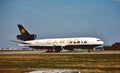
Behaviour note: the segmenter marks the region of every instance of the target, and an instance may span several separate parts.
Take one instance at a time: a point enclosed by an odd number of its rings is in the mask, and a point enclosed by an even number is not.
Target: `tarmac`
[[[85,51],[81,51],[77,52],[79,51],[75,52],[67,52],[53,53],[49,53],[41,51],[0,51],[0,54],[120,54],[120,51],[93,51],[89,52]]]

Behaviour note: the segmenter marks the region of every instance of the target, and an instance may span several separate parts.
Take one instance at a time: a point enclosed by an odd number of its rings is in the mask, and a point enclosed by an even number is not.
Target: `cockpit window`
[[[98,42],[102,40],[97,40]]]

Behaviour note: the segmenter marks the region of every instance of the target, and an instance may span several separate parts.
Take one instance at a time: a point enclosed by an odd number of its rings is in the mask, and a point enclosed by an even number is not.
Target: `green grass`
[[[81,73],[120,73],[120,54],[38,54],[40,55],[34,54],[27,54],[23,55],[25,54],[20,55],[16,54],[17,55],[0,55],[0,73],[19,73],[28,72],[34,70],[38,70],[55,69],[76,69],[81,71]]]

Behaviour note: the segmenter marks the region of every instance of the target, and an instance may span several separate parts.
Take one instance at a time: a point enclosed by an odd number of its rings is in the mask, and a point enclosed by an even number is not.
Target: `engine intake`
[[[25,41],[32,40],[33,40],[38,37],[37,36],[36,34],[30,34],[28,35],[17,35],[17,39]]]

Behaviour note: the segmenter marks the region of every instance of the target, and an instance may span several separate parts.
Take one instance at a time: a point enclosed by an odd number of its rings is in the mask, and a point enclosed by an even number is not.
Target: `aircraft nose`
[[[103,41],[99,41],[99,42],[102,46],[104,43]]]
[[[103,44],[104,44],[103,40],[102,43]]]
[[[103,41],[99,39],[98,41],[97,39],[97,43],[101,45],[105,44],[104,43]]]

